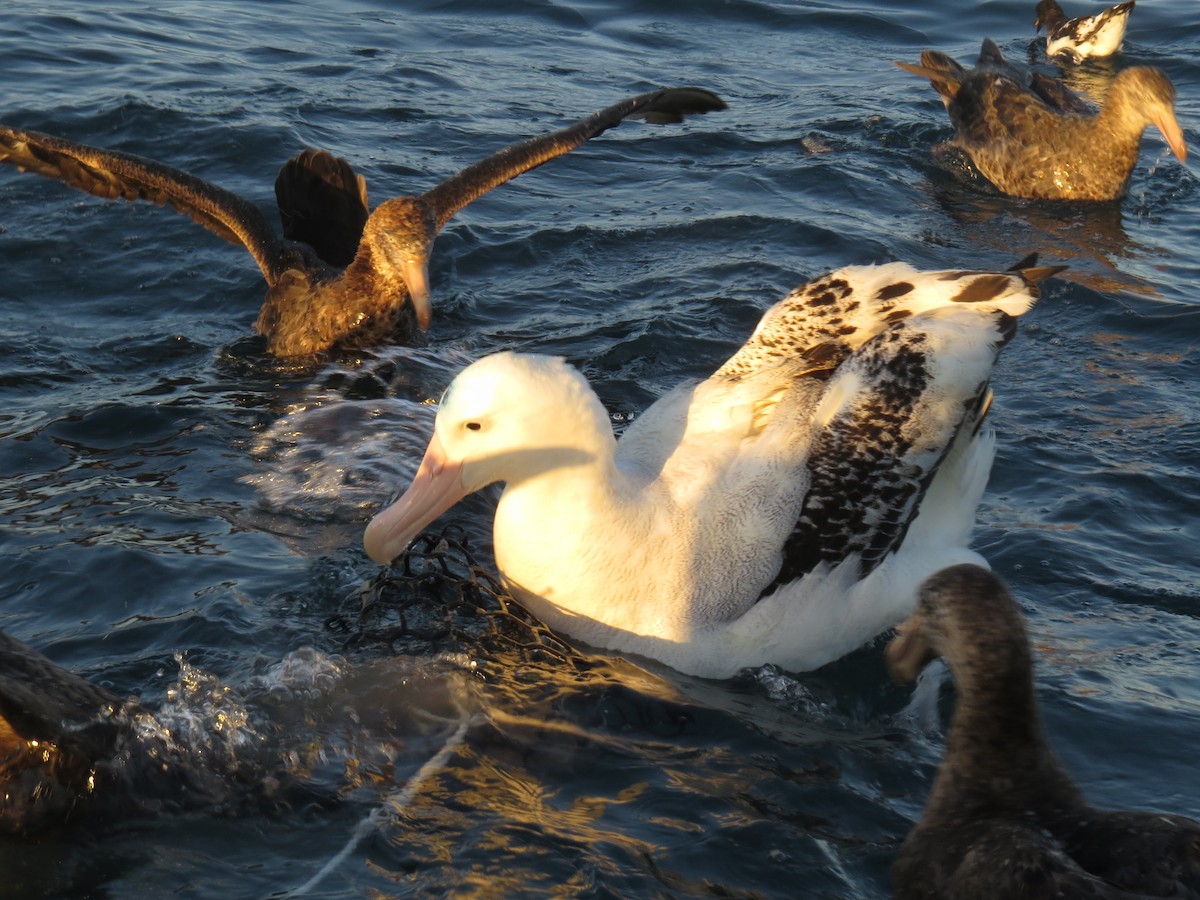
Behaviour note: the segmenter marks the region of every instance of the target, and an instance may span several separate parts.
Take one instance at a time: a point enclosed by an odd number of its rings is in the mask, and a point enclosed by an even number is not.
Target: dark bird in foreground
[[[1059,3],[1054,0],[1040,0],[1036,8],[1035,28],[1039,33],[1043,28],[1047,31],[1046,50],[1048,56],[1064,55],[1077,63],[1087,57],[1106,57],[1120,50],[1125,34],[1129,17],[1135,5],[1135,0],[1128,0],[1092,16],[1082,16],[1068,20]]]
[[[96,795],[99,760],[113,757],[120,738],[116,717],[126,705],[120,697],[61,668],[32,649],[0,631],[0,833],[23,833],[66,821],[77,808]]]
[[[922,817],[906,839],[891,870],[896,898],[979,898],[1027,900],[1059,898],[1200,897],[1200,822],[1181,816],[1151,812],[1101,811],[1089,805],[1046,743],[1034,689],[1030,648],[1020,609],[999,577],[977,565],[965,564],[944,569],[927,579],[919,590],[917,611],[887,648],[887,663],[896,680],[913,680],[927,661],[939,655],[947,663],[957,688],[957,702],[946,737],[946,751]]]
[[[1113,81],[1102,108],[1095,114],[1056,79],[1024,73],[1007,62],[994,42],[985,39],[978,65],[971,71],[939,51],[923,50],[919,66],[897,62],[906,71],[928,78],[943,100],[957,135],[948,145],[964,150],[981,174],[1006,194],[1033,199],[1080,200],[1111,200],[1124,195],[1138,157],[1143,130],[1151,123],[1160,130],[1174,154],[1183,162],[1188,151],[1174,112],[1175,89],[1166,75],[1156,67],[1132,67],[1121,71]]]
[[[337,801],[304,782],[268,751],[246,748],[236,754],[220,748],[219,737],[206,733],[190,739],[168,720],[166,725],[135,698],[120,696],[61,667],[31,647],[0,631],[0,835],[26,835],[82,824],[92,825],[134,817],[201,809],[218,814],[273,813],[302,806],[332,808]]]
[[[266,337],[268,352],[280,356],[305,356],[331,349],[368,346],[390,341],[414,343],[431,322],[426,262],[435,236],[453,215],[487,191],[564,153],[630,118],[654,124],[680,123],[685,116],[724,109],[726,103],[705,89],[685,87],[660,90],[629,98],[561,130],[506,147],[420,195],[396,197],[369,211],[365,181],[345,161],[323,150],[306,149],[283,165],[274,185],[284,236],[280,239],[266,217],[252,202],[180,170],[129,154],[90,147],[40,133],[0,126],[0,161],[46,176],[105,199],[147,200],[170,205],[226,240],[245,246],[261,269],[269,287],[256,329]]]

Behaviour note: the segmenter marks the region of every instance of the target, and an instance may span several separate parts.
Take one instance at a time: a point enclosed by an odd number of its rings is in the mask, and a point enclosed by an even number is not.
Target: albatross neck
[[[650,610],[641,609],[635,601],[636,591],[618,591],[615,599],[611,595],[614,585],[634,584],[654,566],[648,555],[657,544],[648,539],[654,532],[656,509],[640,492],[636,483],[617,467],[613,450],[615,443],[610,432],[607,444],[576,443],[574,449],[540,450],[537,468],[530,466],[523,475],[509,478],[496,510],[493,541],[498,569],[519,598],[552,626],[565,627],[561,617],[581,615],[594,620],[595,634],[576,622],[576,636],[582,640],[605,644],[605,628],[615,627],[656,634],[661,627]]]

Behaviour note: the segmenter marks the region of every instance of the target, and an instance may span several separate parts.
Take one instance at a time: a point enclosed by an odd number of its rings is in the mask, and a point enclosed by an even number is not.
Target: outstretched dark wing
[[[276,179],[275,191],[285,238],[308,244],[322,261],[344,269],[354,259],[369,212],[365,179],[355,173],[348,162],[325,151],[306,148],[283,165]]]
[[[576,148],[590,139],[628,119],[642,119],[651,124],[679,123],[687,116],[725,109],[727,105],[715,94],[702,88],[682,87],[659,90],[626,99],[564,129],[506,147],[484,160],[469,166],[424,194],[422,198],[434,208],[438,230],[461,209],[491,189]]]
[[[0,125],[0,162],[54,179],[103,199],[147,200],[162,205],[170,205],[214,233],[233,243],[243,245],[255,259],[269,284],[273,284],[292,261],[288,257],[288,248],[275,236],[268,221],[257,207],[237,195],[174,168],[129,154],[87,146],[37,132],[19,130]]]

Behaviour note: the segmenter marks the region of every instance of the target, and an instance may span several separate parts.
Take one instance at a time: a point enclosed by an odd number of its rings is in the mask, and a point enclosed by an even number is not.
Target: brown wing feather
[[[993,73],[984,73],[968,79],[962,86],[950,111],[951,120],[963,145],[971,149],[1006,148],[1010,142],[1023,147],[1022,134],[1054,135],[1060,117],[1037,97],[1004,75]]]
[[[715,93],[699,88],[684,87],[660,90],[629,98],[602,110],[566,128],[504,148],[481,162],[469,166],[424,194],[422,198],[436,210],[437,229],[441,229],[450,218],[472,201],[493,188],[571,150],[627,119],[640,118],[651,124],[678,123],[686,116],[725,109],[727,105]]]
[[[1064,83],[1057,79],[1040,73],[1031,73],[1029,87],[1036,96],[1053,109],[1063,113],[1071,113],[1081,115],[1090,115],[1095,113],[1095,109],[1090,106],[1087,101],[1069,89]]]
[[[348,162],[323,150],[305,149],[283,165],[275,181],[275,191],[285,238],[308,244],[322,260],[331,265],[345,269],[354,259],[369,212],[365,179],[356,174]]]
[[[169,205],[214,233],[234,243],[243,245],[255,259],[269,284],[273,285],[288,265],[286,247],[273,233],[267,219],[254,205],[232,193],[174,168],[129,154],[92,147],[32,131],[23,131],[0,125],[0,161],[64,183],[103,199],[147,200],[162,205]]]
[[[1008,61],[993,41],[986,39],[982,42],[981,51],[976,68],[968,71],[958,62],[938,51],[927,50],[922,52],[920,66],[897,61],[895,64],[906,71],[928,79],[948,107],[953,101],[973,103],[959,92],[964,83],[973,85],[978,93],[980,79],[987,78],[992,84],[1011,83],[1002,90],[1035,98],[1051,109],[1063,113],[1089,114],[1094,112],[1087,103],[1058,80],[1040,73],[1032,72]]]

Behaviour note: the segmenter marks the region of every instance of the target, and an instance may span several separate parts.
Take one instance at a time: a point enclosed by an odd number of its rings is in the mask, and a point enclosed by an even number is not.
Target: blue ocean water
[[[710,373],[749,333],[762,310],[803,279],[842,265],[902,259],[920,267],[998,266],[1033,251],[1072,268],[1047,288],[995,370],[997,460],[974,540],[1023,601],[1036,647],[1039,692],[1055,748],[1095,802],[1200,814],[1194,749],[1200,736],[1200,582],[1197,556],[1200,474],[1198,181],[1151,130],[1125,200],[1088,207],[1015,201],[933,161],[929,149],[951,132],[930,86],[891,65],[933,46],[968,62],[988,35],[1013,57],[1047,66],[1033,38],[1033,2],[893,3],[439,0],[406,3],[67,3],[8,5],[0,25],[1,122],[168,161],[270,208],[277,166],[304,145],[333,149],[366,176],[373,201],[426,188],[492,151],[658,85],[698,84],[720,92],[731,109],[675,127],[623,126],[471,204],[438,237],[431,268],[436,317],[427,349],[385,347],[311,366],[264,359],[250,335],[264,289],[251,257],[167,210],[101,201],[4,167],[0,189],[0,627],[72,670],[156,708],[181,742],[197,727],[229,755],[266,747],[343,800],[336,809],[297,808],[291,815],[172,814],[0,844],[6,897],[271,896],[312,884],[309,896],[887,897],[889,861],[923,805],[941,750],[945,707],[914,716],[910,690],[888,683],[878,643],[814,674],[759,671],[726,683],[696,680],[638,661],[591,654],[585,667],[444,652],[349,652],[325,624],[377,570],[360,551],[364,521],[414,469],[429,433],[433,402],[460,366],[498,348],[560,353],[582,367],[619,423],[680,379]],[[1122,57],[1066,73],[1080,90],[1101,91],[1121,65],[1158,64],[1178,87],[1177,116],[1190,143],[1200,135],[1200,22],[1187,0],[1139,3]],[[475,497],[452,514],[486,556],[489,497]],[[379,824],[337,861],[359,823],[379,809]]]

